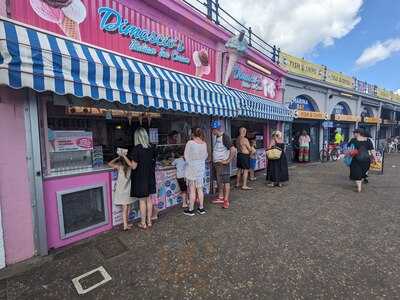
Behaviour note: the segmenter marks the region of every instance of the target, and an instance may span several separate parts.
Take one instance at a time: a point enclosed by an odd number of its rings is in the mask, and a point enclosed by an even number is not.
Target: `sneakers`
[[[206,210],[203,208],[198,208],[197,211],[198,214],[202,215],[206,213]]]
[[[185,215],[193,217],[191,216],[195,216],[195,214],[194,210],[185,209],[184,212]]]

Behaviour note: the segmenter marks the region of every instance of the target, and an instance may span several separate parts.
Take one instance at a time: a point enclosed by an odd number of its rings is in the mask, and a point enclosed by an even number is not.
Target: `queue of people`
[[[118,157],[109,162],[109,166],[118,171],[115,195],[115,204],[122,206],[123,218],[123,230],[130,230],[133,224],[129,224],[129,211],[134,199],[139,199],[140,214],[141,218],[138,227],[142,229],[152,228],[152,222],[158,217],[154,210],[153,198],[156,193],[156,179],[155,174],[157,154],[156,148],[150,144],[147,132],[144,128],[138,128],[134,134],[134,147],[128,151],[118,153]],[[237,174],[236,187],[246,191],[252,190],[248,183],[255,178],[254,172],[256,159],[255,140],[248,140],[246,127],[240,128],[235,147],[229,135],[224,132],[220,121],[216,120],[211,123],[212,137],[212,153],[213,169],[217,185],[217,196],[211,203],[220,205],[225,209],[229,208],[230,202],[230,182],[231,178],[230,165],[236,155],[238,169]],[[200,128],[193,128],[191,139],[187,142],[183,153],[179,154],[172,163],[177,169],[177,179],[182,195],[182,205],[185,215],[190,216],[197,214],[202,215],[206,213],[204,206],[204,184],[206,164],[209,155],[204,131]],[[284,151],[284,145],[281,132],[277,131],[272,134],[270,149],[280,150],[279,157],[269,157],[266,180],[273,186],[282,187],[282,183],[289,181],[287,160]]]

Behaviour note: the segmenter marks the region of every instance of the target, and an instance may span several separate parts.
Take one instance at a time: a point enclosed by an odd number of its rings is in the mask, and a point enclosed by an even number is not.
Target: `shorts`
[[[237,168],[240,169],[245,170],[249,170],[250,168],[250,155],[248,154],[238,153],[237,156]]]
[[[185,178],[178,178],[177,181],[181,192],[186,192],[187,190],[187,186]]]
[[[251,170],[255,170],[257,165],[257,160],[252,158],[250,158],[250,168]]]
[[[225,184],[230,183],[230,166],[229,164],[215,163],[214,165],[214,169],[217,182],[218,186],[222,185],[220,184]]]

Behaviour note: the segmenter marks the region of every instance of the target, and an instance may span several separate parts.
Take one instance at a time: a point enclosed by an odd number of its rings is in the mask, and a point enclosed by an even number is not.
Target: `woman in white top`
[[[194,216],[194,206],[196,198],[196,192],[199,202],[199,206],[197,210],[198,214],[203,214],[206,212],[203,205],[204,199],[203,188],[204,184],[205,170],[205,162],[208,156],[207,146],[204,140],[204,134],[201,128],[197,128],[193,130],[192,136],[192,140],[188,141],[185,148],[184,157],[187,164],[185,171],[185,176],[189,190],[189,208],[184,211],[184,214],[190,216]]]

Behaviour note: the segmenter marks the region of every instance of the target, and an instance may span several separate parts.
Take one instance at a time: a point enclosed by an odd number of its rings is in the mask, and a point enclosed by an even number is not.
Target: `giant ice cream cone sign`
[[[243,55],[247,49],[248,45],[248,43],[246,39],[245,38],[245,32],[242,30],[239,34],[239,35],[231,37],[227,42],[225,45],[228,51],[229,57],[228,63],[225,74],[223,85],[227,85],[228,81],[236,63],[241,55]]]
[[[31,6],[37,15],[38,15],[43,19],[50,22],[58,25],[65,35],[69,37],[74,39],[81,40],[81,37],[79,25],[81,23],[85,20],[86,16],[86,8],[81,0],[30,0]]]

